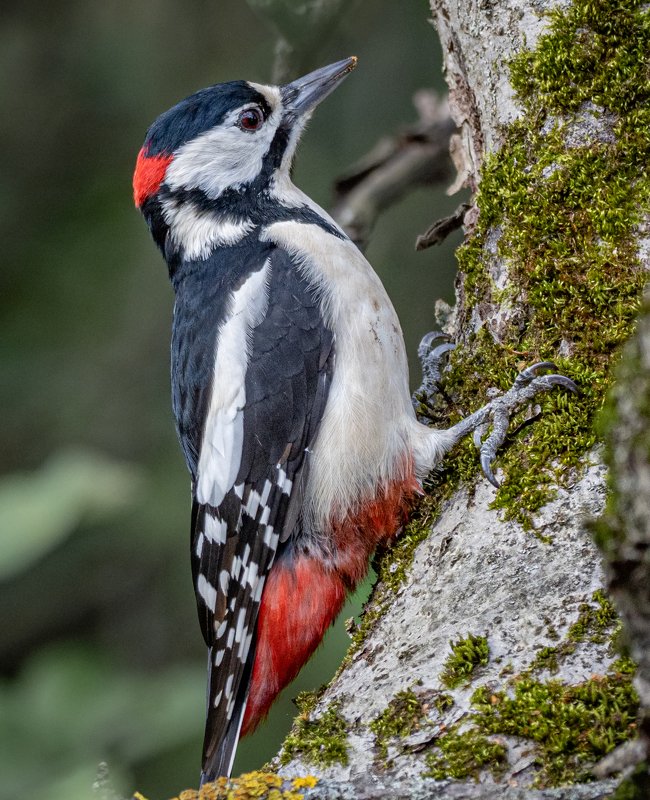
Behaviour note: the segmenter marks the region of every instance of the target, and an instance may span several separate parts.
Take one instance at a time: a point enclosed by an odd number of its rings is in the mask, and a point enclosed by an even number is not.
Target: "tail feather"
[[[206,724],[203,748],[202,767],[200,785],[213,781],[220,777],[229,777],[232,770],[245,712],[253,663],[255,656],[255,647],[252,646],[248,655],[232,715],[225,729],[217,730],[213,724],[213,717],[208,706],[206,717]],[[212,694],[210,686],[215,668],[212,656],[214,651],[210,647],[208,657],[208,680],[207,701],[209,705]]]
[[[201,773],[200,785],[211,782],[222,776],[229,777],[231,773],[236,753],[245,707],[243,703],[240,709],[234,713],[225,733],[216,747],[204,746],[204,752],[203,765]]]

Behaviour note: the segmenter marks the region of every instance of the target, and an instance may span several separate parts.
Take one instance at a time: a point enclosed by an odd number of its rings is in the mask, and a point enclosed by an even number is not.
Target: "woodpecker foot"
[[[463,420],[450,430],[457,436],[456,441],[472,432],[475,445],[480,452],[480,460],[483,473],[493,486],[499,488],[499,483],[492,472],[492,464],[496,457],[496,452],[503,443],[507,434],[511,416],[525,403],[530,401],[538,394],[559,386],[577,394],[580,390],[572,380],[561,374],[540,374],[557,368],[552,362],[539,362],[525,369],[517,376],[512,387],[504,394],[495,398],[480,409]]]
[[[412,397],[416,413],[423,404],[428,409],[433,409],[435,396],[442,396],[448,403],[450,402],[441,384],[441,375],[446,359],[446,355],[455,348],[448,335],[439,331],[433,331],[426,334],[419,344],[417,353],[422,367],[422,384]]]

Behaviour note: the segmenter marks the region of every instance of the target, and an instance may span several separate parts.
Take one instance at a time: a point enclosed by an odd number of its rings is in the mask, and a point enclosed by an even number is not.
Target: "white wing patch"
[[[224,520],[214,517],[206,513],[204,527],[205,538],[211,543],[225,544],[227,537],[227,524]]]
[[[217,350],[214,366],[212,392],[204,429],[198,466],[196,497],[199,503],[219,506],[235,481],[240,466],[243,441],[243,410],[245,403],[245,382],[251,331],[263,320],[268,304],[268,283],[271,260],[267,260],[261,270],[251,274],[239,289],[232,294],[229,311],[226,320],[221,324],[217,337]]]
[[[198,579],[197,588],[200,595],[208,608],[214,613],[216,605],[217,592],[216,590],[203,575],[199,575]]]

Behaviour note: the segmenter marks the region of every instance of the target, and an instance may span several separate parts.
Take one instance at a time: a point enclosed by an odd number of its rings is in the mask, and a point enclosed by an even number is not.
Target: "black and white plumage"
[[[256,257],[240,258],[247,245],[238,244],[221,254],[221,272],[230,259],[246,268],[238,278],[226,318],[207,340],[193,337],[197,322],[194,308],[185,304],[186,295],[194,297],[196,288],[188,284],[177,295],[173,344],[174,405],[183,443],[196,463],[193,488],[192,559],[199,617],[206,644],[211,648],[211,673],[232,677],[232,682],[211,679],[209,724],[216,731],[240,725],[245,696],[237,698],[237,688],[247,684],[242,679],[252,666],[252,638],[266,575],[272,566],[278,544],[287,540],[299,517],[308,464],[305,454],[315,438],[330,386],[334,353],[332,334],[324,325],[315,296],[286,253],[278,248],[257,248],[261,266],[252,272]],[[215,384],[204,408],[196,399],[203,392],[197,363],[214,351],[214,340],[220,341],[215,358],[207,358],[216,378],[229,374],[229,380]],[[218,736],[208,733],[209,741],[218,741]],[[247,350],[247,363],[240,357]],[[213,756],[208,747],[206,758]]]
[[[382,284],[362,254],[327,214],[291,183],[290,169],[297,142],[311,111],[357,63],[348,58],[279,88],[238,81],[200,90],[161,116],[148,131],[134,174],[135,199],[165,257],[176,296],[172,342],[173,405],[179,436],[192,480],[193,503],[191,537],[192,566],[199,619],[209,653],[209,687],[202,781],[230,773],[240,729],[251,731],[312,652],[341,607],[346,593],[364,576],[372,549],[395,534],[420,480],[461,437],[489,418],[489,406],[448,431],[430,429],[416,421],[409,393],[407,363],[399,321]]]

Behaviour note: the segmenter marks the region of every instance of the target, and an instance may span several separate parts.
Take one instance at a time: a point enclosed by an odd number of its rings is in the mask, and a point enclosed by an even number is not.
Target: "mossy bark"
[[[648,53],[650,49],[649,8],[636,0],[512,1],[432,0],[432,10],[442,43],[452,112],[460,131],[454,145],[465,183],[474,191],[475,204],[465,219],[467,238],[460,251],[456,311],[451,331],[457,343],[446,386],[455,403],[449,421],[482,405],[493,389],[505,390],[522,365],[551,359],[581,386],[578,399],[556,392],[541,399],[533,422],[517,429],[500,458],[503,486],[497,493],[480,476],[472,443],[461,445],[431,482],[432,493],[403,537],[378,563],[380,579],[343,668],[310,712],[310,719],[326,718],[331,707],[345,723],[345,764],[318,765],[294,735],[291,760],[280,771],[287,776],[316,772],[322,796],[389,797],[607,797],[620,780],[593,783],[592,765],[637,732],[638,698],[632,683],[634,664],[618,652],[622,627],[605,592],[609,583],[634,636],[648,629],[647,540],[621,533],[630,514],[640,525],[650,517],[639,496],[650,497],[648,471],[629,470],[620,442],[634,443],[633,466],[648,448],[647,425],[634,428],[619,408],[622,430],[611,446],[617,475],[625,474],[627,495],[611,507],[609,528],[599,528],[610,558],[606,576],[588,524],[604,512],[607,476],[595,423],[612,379],[612,364],[632,331],[648,270],[645,214],[650,206]],[[485,642],[485,650],[460,682],[444,680],[451,656],[462,642]],[[636,684],[647,704],[648,674],[641,670]],[[624,389],[617,403],[638,410]],[[642,614],[633,604],[642,595]]]

